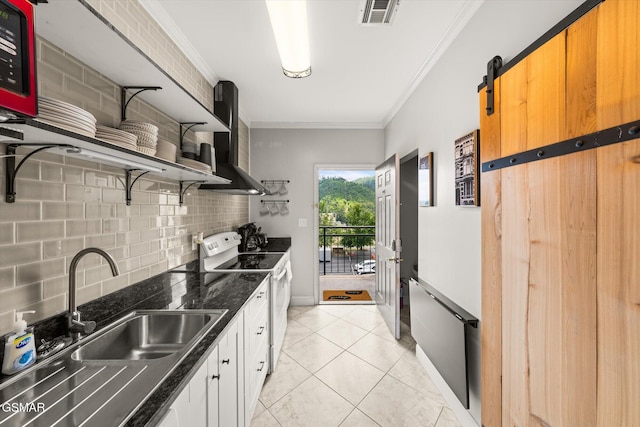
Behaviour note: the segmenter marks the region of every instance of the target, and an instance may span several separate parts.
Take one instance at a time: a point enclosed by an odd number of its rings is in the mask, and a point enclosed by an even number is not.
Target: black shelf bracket
[[[191,187],[196,184],[204,183],[206,181],[179,181],[179,204],[181,207],[184,202],[184,196],[189,189]],[[185,188],[184,184],[186,183],[189,182],[189,183]]]
[[[523,152],[509,156],[489,161],[482,164],[482,173],[487,172],[546,159],[565,155],[627,141],[640,138],[640,120],[638,120],[592,133]]]
[[[179,140],[180,144],[180,148],[182,149],[182,145],[183,143],[184,137],[189,130],[195,126],[201,125],[205,125],[208,123],[206,122],[180,122],[180,136]]]
[[[133,186],[138,179],[151,171],[144,171],[132,180],[132,172],[136,171],[140,171],[140,169],[125,169],[126,177],[125,185],[126,199],[126,205],[129,206],[131,205],[132,195],[132,190]]]
[[[14,203],[16,194],[15,184],[15,180],[18,172],[27,159],[39,152],[52,148],[75,148],[74,146],[67,144],[49,144],[42,146],[42,144],[21,143],[19,144],[11,144],[7,145],[5,159],[6,187],[5,198],[5,202],[10,203]],[[19,146],[31,146],[39,146],[40,147],[25,155],[23,159],[16,165],[16,151]]]
[[[163,89],[162,87],[156,86],[125,86],[121,88],[121,120],[127,120],[126,111],[129,103],[139,94],[145,91],[150,90],[154,91]],[[127,91],[131,89],[139,91],[135,92],[127,101]]]
[[[486,90],[487,102],[486,111],[487,115],[492,115],[494,112],[494,101],[495,97],[494,84],[495,80],[498,76],[498,72],[502,65],[502,59],[500,56],[496,56],[488,62],[487,67],[487,74],[482,81],[486,84],[487,89]]]

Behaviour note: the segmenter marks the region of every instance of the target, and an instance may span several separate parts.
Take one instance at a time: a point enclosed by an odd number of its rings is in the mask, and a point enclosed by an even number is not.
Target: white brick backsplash
[[[15,283],[15,267],[11,266],[6,268],[0,268],[0,291],[7,289],[13,288]]]
[[[0,223],[0,245],[6,245],[14,243],[14,223]]]
[[[42,202],[42,220],[69,219],[79,219],[84,218],[84,211],[85,207],[83,203],[57,202]]]
[[[50,240],[64,237],[65,231],[65,226],[64,221],[43,221],[41,222],[21,222],[17,223],[17,240],[19,243],[33,241]]]
[[[75,238],[55,240],[43,242],[43,259],[50,259],[68,256],[72,256],[84,248],[84,237],[77,237]]]
[[[64,274],[65,269],[64,260],[63,258],[59,258],[51,260],[32,263],[18,266],[17,268],[16,285],[18,286],[26,284],[30,284],[42,281],[50,277],[55,277]]]

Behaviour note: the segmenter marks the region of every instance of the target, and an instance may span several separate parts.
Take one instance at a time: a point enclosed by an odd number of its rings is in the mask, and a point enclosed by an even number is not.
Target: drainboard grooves
[[[44,402],[46,411],[26,420],[26,425],[37,427],[47,427],[58,426],[77,427],[96,412],[120,390],[135,379],[141,372],[145,370],[146,366],[130,367],[119,365],[108,365],[100,367],[88,367],[87,370],[92,370],[93,374],[80,383],[79,379],[67,388],[71,390],[63,396],[57,393],[59,398],[52,402]],[[115,413],[121,420],[132,408],[126,404],[116,408],[110,408],[109,414],[96,420],[92,425],[112,425],[117,419]]]
[[[54,427],[62,422],[64,423],[62,425],[70,424],[67,422],[63,422],[72,412],[78,408],[90,399],[104,387],[107,385],[126,369],[126,367],[122,367],[114,376],[108,379],[108,380],[93,391],[74,407],[68,411],[59,420],[52,424],[50,424],[50,427]],[[77,419],[74,415],[70,421],[74,421]]]
[[[25,416],[22,426],[30,425],[39,426],[49,426],[52,420],[57,420],[68,408],[72,407],[79,398],[84,395],[89,393],[93,384],[92,380],[96,378],[104,380],[104,372],[108,367],[95,368],[91,366],[74,376],[59,384],[56,388],[55,392],[48,393],[42,398],[38,400],[44,404],[44,411],[37,413],[22,413],[17,415],[21,416]]]
[[[60,386],[62,386],[73,377],[80,375],[80,378],[86,378],[87,374],[84,366],[77,366],[70,368],[67,366],[53,365],[43,369],[35,371],[25,377],[1,390],[0,391],[0,401],[20,404],[37,403],[42,402],[44,397],[51,392],[61,394],[65,391],[58,391]],[[10,425],[15,425],[32,417],[28,414],[23,412],[3,412],[4,417],[0,422],[2,424],[11,419]]]
[[[148,367],[146,365],[141,368],[128,367],[126,375],[122,375],[100,394],[104,396],[111,396],[107,399],[100,399],[94,402],[95,405],[83,407],[83,412],[89,415],[85,418],[81,425],[73,424],[73,426],[84,427],[96,414],[100,420],[123,420],[130,412],[133,408],[132,403],[136,403],[136,396],[130,393],[120,394],[123,391]],[[119,405],[109,405],[112,401],[122,395],[126,401]],[[94,426],[100,424],[96,421],[92,421],[88,426]],[[93,408],[99,405],[102,400],[105,401],[98,408]]]
[[[42,383],[45,382],[55,375],[59,373],[66,368],[63,366],[45,376],[41,379],[35,379],[36,382],[25,389],[21,391],[16,395],[9,399],[4,400],[5,403],[11,403],[23,394],[28,392]],[[11,394],[16,388],[9,387],[3,391],[2,396],[6,396]],[[1,424],[5,422],[4,418],[0,423]],[[47,373],[41,372],[37,372],[41,374],[45,374]]]

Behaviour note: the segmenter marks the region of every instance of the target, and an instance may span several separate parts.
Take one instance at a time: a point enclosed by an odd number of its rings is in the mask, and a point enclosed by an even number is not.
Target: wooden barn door
[[[640,372],[640,224],[640,139],[615,145],[524,164],[482,174],[482,251],[483,261],[482,380],[482,416],[484,426],[585,426],[640,425]],[[481,113],[482,163],[640,119],[640,58],[636,46],[640,45],[638,1],[608,0],[514,66],[495,82],[496,112],[491,116]],[[483,90],[480,95],[482,112],[486,98]]]
[[[598,402],[597,406],[598,426],[640,426],[640,334],[640,139],[597,150],[598,217],[597,290],[598,342]],[[599,7],[597,34],[597,94],[596,101],[598,129],[611,127],[640,118],[640,0],[608,0]]]

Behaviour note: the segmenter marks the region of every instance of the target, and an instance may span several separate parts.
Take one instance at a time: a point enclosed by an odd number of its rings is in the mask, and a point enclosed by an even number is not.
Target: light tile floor
[[[415,342],[411,337],[407,327],[403,325],[401,341],[392,337],[375,305],[341,305],[290,307],[288,328],[276,371],[268,376],[251,422],[251,427],[287,426],[352,427],[384,426],[457,427],[461,425],[415,356]]]

